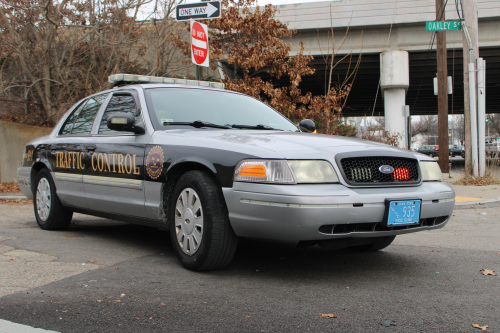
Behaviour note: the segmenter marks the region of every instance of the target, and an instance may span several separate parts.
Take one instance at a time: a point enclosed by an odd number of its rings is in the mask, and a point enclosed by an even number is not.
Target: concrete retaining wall
[[[17,170],[21,164],[24,147],[28,142],[38,137],[49,135],[53,128],[31,126],[8,122],[0,121],[0,182],[8,182],[17,181]]]

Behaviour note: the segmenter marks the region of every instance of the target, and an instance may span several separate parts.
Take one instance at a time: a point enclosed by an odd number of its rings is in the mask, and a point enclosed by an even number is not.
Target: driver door
[[[116,112],[133,114],[137,121],[142,118],[138,95],[134,90],[127,91],[121,90],[113,93],[106,106],[92,136],[92,142],[86,145],[89,155],[83,177],[88,205],[91,210],[133,217],[147,217],[144,203],[145,199],[144,192],[144,154],[147,143],[152,134],[152,129],[147,129],[145,134],[135,134],[131,132],[121,132],[110,130],[107,126],[107,118]]]

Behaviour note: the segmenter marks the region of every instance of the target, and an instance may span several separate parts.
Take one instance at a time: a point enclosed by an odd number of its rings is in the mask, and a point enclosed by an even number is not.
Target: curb
[[[455,206],[462,206],[477,205],[481,205],[489,203],[493,203],[500,202],[500,197],[498,197],[493,199],[489,199],[478,201],[474,201],[458,203],[455,203]]]
[[[21,333],[57,333],[59,332],[48,330],[46,330],[41,328],[37,328],[26,325],[16,323],[5,320],[0,319],[0,333],[10,333],[14,332]]]
[[[498,198],[484,200],[478,201],[471,201],[465,202],[455,203],[455,207],[459,206],[461,208],[465,208],[465,206],[477,206],[477,205],[489,207],[487,206],[498,206],[497,203],[500,203],[500,197],[496,197]],[[489,205],[492,204],[494,205]]]
[[[17,200],[15,199],[19,200],[28,199],[26,196],[22,195],[23,196],[15,195],[11,195],[9,196],[0,196],[0,200],[3,199],[12,199]]]

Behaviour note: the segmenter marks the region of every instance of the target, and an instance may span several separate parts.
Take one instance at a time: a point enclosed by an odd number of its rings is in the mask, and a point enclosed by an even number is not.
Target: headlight
[[[420,161],[420,165],[422,176],[423,181],[442,181],[442,174],[439,166],[437,162],[427,161]]]
[[[236,166],[234,181],[288,184],[307,183],[333,183],[338,182],[338,178],[331,164],[327,161],[313,160],[243,160]]]
[[[316,160],[289,160],[288,162],[291,168],[296,179],[297,183],[335,183],[339,181],[335,171],[330,163],[326,161]]]

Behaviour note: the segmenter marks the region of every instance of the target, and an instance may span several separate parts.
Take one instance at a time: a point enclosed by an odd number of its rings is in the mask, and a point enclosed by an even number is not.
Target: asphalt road
[[[453,218],[444,229],[401,236],[388,248],[376,253],[365,253],[316,247],[297,249],[294,242],[282,242],[242,239],[232,264],[223,271],[195,273],[182,268],[175,258],[167,232],[145,227],[132,226],[76,214],[74,223],[68,231],[50,232],[37,229],[30,206],[0,205],[0,296],[0,319],[61,332],[374,332],[480,332],[471,324],[488,325],[488,332],[500,332],[500,206],[482,206],[456,210]],[[498,276],[482,275],[481,269],[495,270]],[[384,320],[392,320],[397,326],[385,327],[379,324]],[[334,314],[336,318],[323,318],[320,314]]]

